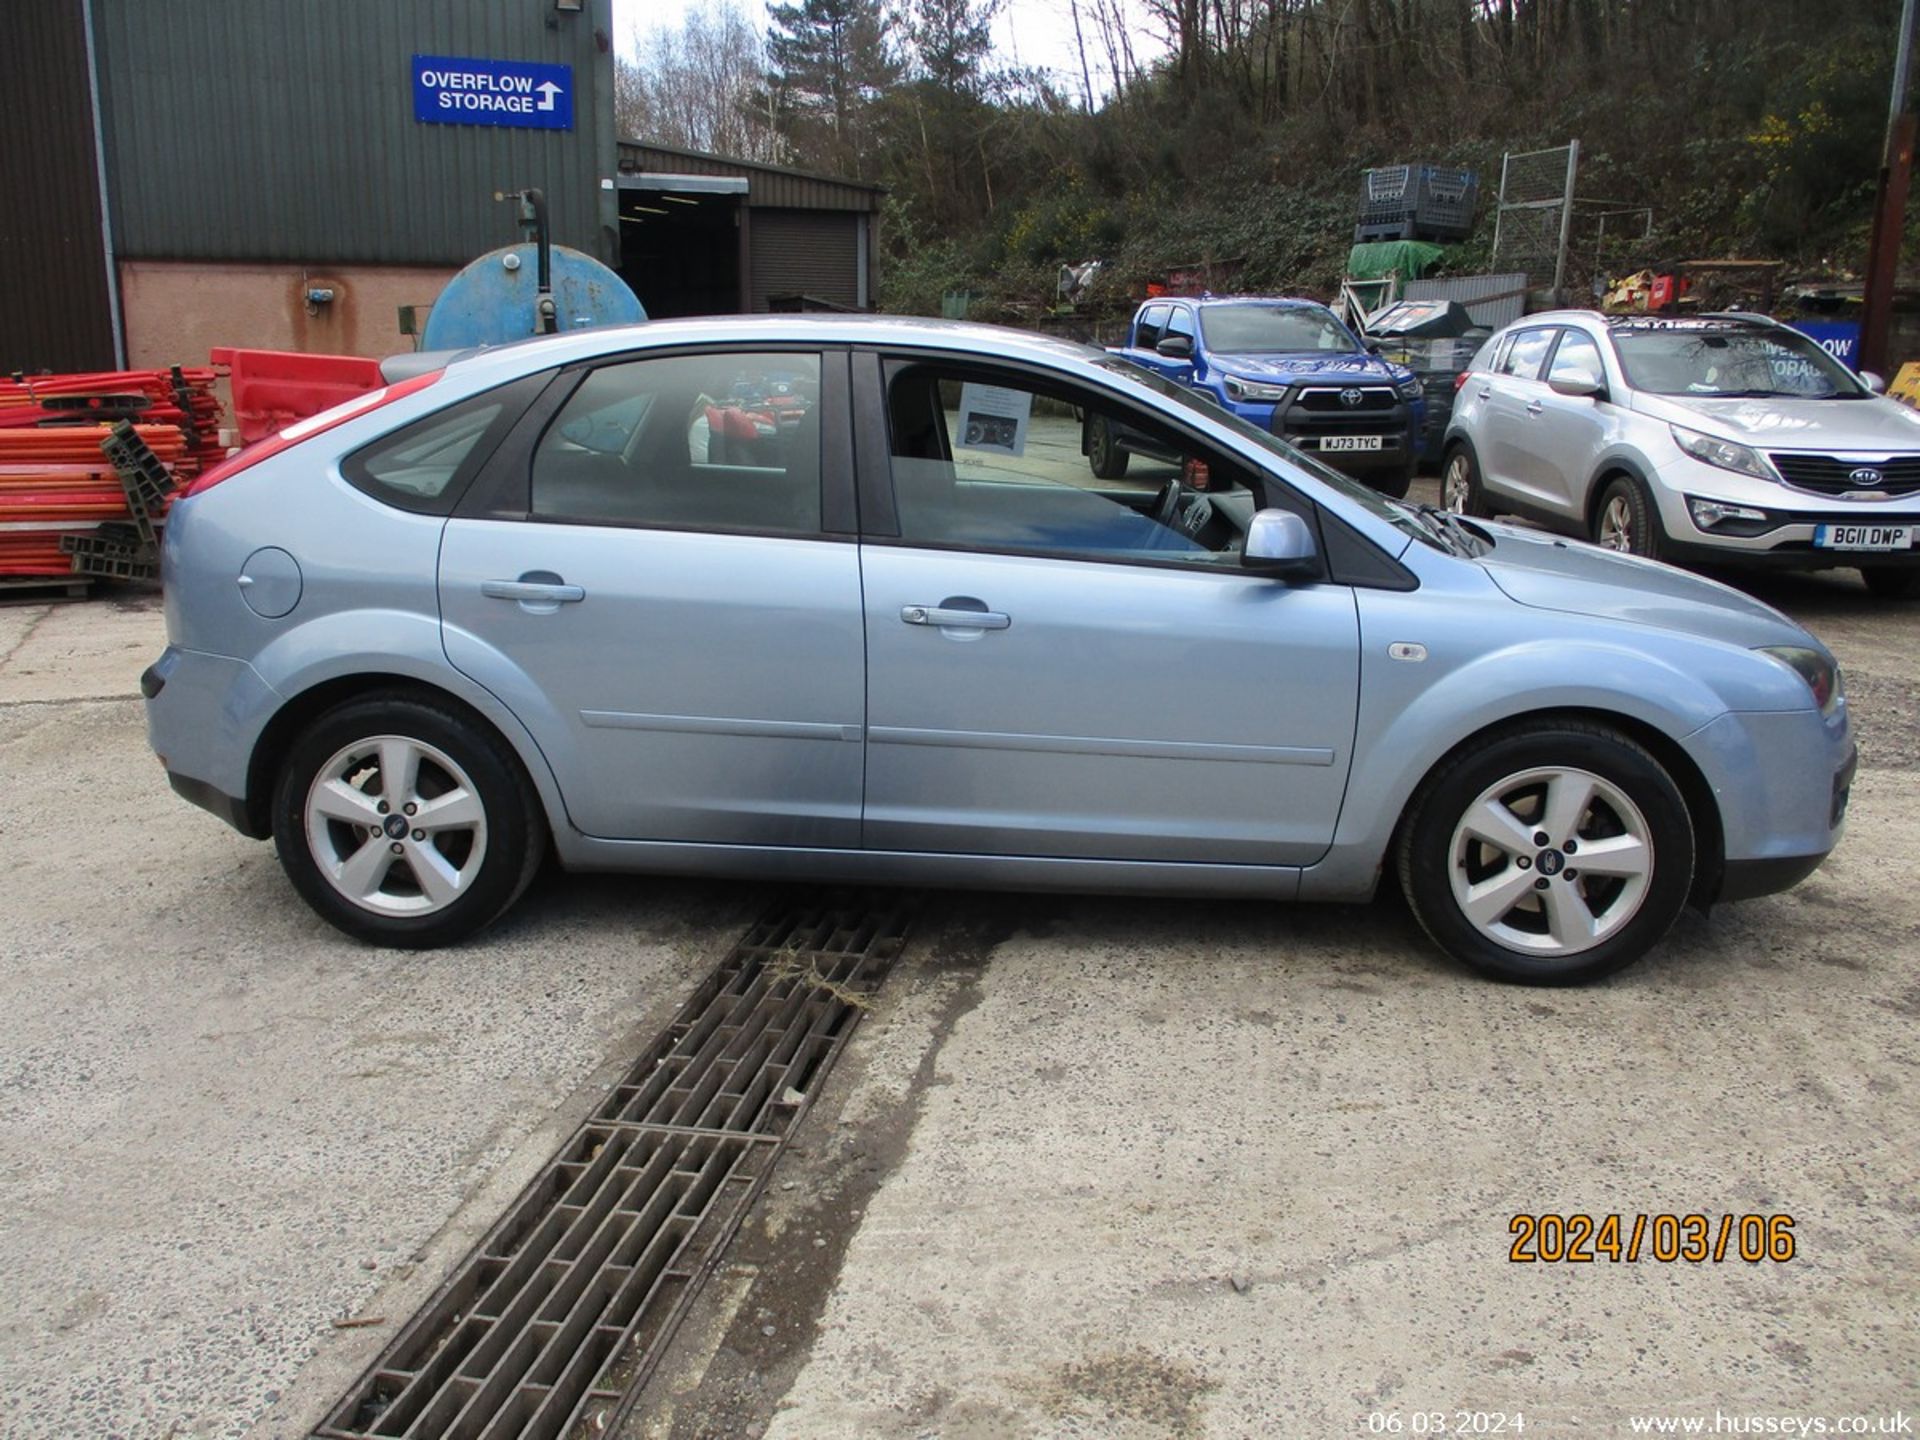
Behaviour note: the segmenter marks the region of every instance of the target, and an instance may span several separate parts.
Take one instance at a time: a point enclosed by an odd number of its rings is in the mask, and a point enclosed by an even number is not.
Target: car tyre
[[[1454,513],[1469,518],[1491,518],[1492,510],[1486,499],[1476,459],[1470,447],[1462,444],[1454,446],[1448,453],[1442,470],[1441,493],[1442,507]]]
[[[1631,738],[1607,726],[1569,718],[1526,722],[1474,740],[1443,760],[1420,786],[1403,822],[1396,849],[1398,876],[1410,906],[1425,931],[1448,955],[1502,981],[1548,985],[1583,984],[1632,964],[1665,935],[1689,898],[1696,864],[1694,827],[1679,788],[1657,758]]]
[[[548,828],[539,800],[515,755],[493,729],[451,705],[422,695],[392,693],[353,699],[318,716],[292,742],[279,774],[273,802],[273,833],[279,860],[296,890],[324,918],[346,933],[373,944],[428,949],[462,939],[497,918],[519,898],[538,870],[548,848]]]
[[[1085,446],[1092,472],[1097,479],[1117,480],[1125,477],[1132,453],[1119,444],[1115,429],[1111,421],[1097,416],[1089,416],[1085,423]]]
[[[1909,599],[1920,593],[1920,568],[1898,567],[1866,567],[1861,572],[1867,589],[1875,598],[1889,600]]]
[[[1658,558],[1664,546],[1657,516],[1644,488],[1632,477],[1618,474],[1605,486],[1594,514],[1592,536],[1594,542],[1604,548],[1649,558]]]

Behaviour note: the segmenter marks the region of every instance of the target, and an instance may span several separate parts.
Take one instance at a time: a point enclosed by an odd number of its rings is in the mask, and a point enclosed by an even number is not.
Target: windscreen
[[[1201,327],[1208,349],[1218,353],[1270,353],[1315,351],[1351,352],[1360,348],[1352,336],[1330,311],[1318,306],[1247,302],[1200,307]]]
[[[1651,393],[1685,397],[1852,399],[1868,392],[1813,340],[1788,329],[1619,328],[1611,336],[1627,379],[1634,388]]]

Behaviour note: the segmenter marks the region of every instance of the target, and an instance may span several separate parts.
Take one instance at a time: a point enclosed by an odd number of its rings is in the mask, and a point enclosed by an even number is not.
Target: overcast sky
[[[1007,64],[1051,71],[1062,88],[1077,95],[1081,87],[1070,0],[1009,0],[993,27],[996,55]],[[639,38],[658,25],[678,25],[688,12],[707,8],[714,0],[615,0],[622,53],[634,53]],[[1166,47],[1148,35],[1138,19],[1140,8],[1136,0],[1122,0],[1125,11],[1135,18],[1131,31],[1136,61],[1144,65]],[[1092,28],[1086,30],[1088,62],[1097,96],[1112,88]],[[736,0],[743,13],[764,32],[766,25],[766,0]],[[1082,1],[1083,25],[1088,6]]]

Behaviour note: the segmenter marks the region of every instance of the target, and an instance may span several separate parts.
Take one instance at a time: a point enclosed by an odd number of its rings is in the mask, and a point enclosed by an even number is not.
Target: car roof
[[[1502,327],[1502,331],[1560,324],[1582,324],[1604,329],[1609,333],[1675,331],[1694,333],[1751,332],[1781,328],[1780,323],[1769,317],[1741,312],[1727,312],[1690,315],[1610,314],[1588,309],[1565,308],[1528,314]]]
[[[1105,361],[1106,353],[1090,345],[1006,327],[969,322],[870,314],[781,314],[652,320],[629,325],[578,330],[434,356],[396,357],[395,370],[438,360],[451,372],[475,369],[523,371],[595,359],[610,354],[688,344],[880,344],[983,352],[989,356],[1040,361]]]

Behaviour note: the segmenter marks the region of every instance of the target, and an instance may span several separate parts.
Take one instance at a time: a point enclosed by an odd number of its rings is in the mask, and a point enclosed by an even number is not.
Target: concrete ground
[[[1686,919],[1653,958],[1600,987],[1551,992],[1487,985],[1439,958],[1398,904],[1298,910],[1225,903],[939,895],[635,1416],[631,1436],[1339,1436],[1413,1432],[1415,1412],[1517,1412],[1531,1434],[1625,1435],[1631,1413],[1877,1416],[1920,1400],[1920,1122],[1913,1103],[1920,999],[1920,814],[1920,607],[1874,605],[1851,577],[1771,581],[1759,593],[1812,624],[1845,663],[1864,752],[1847,843],[1795,893]],[[168,794],[145,746],[134,678],[162,641],[151,602],[0,608],[0,862],[11,883],[0,952],[0,1435],[301,1436],[488,1223],[764,901],[753,887],[549,875],[499,928],[455,951],[403,956],[348,943],[305,911],[270,855]],[[1787,1264],[1513,1265],[1508,1221],[1517,1212],[1792,1214],[1798,1254]]]

